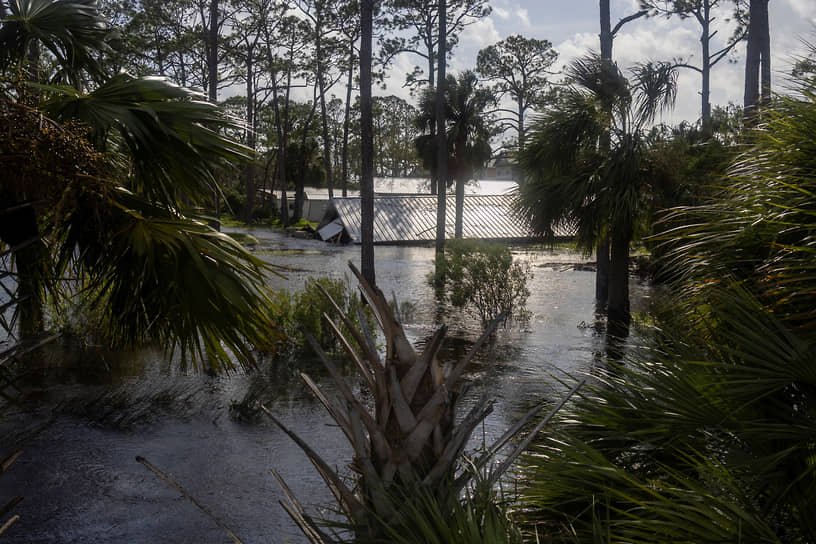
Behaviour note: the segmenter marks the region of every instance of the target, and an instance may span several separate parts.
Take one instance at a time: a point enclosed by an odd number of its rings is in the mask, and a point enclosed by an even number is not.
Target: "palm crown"
[[[253,361],[253,347],[267,344],[274,327],[268,315],[266,276],[271,268],[230,239],[184,211],[183,203],[204,204],[218,191],[216,171],[234,162],[251,160],[251,151],[225,136],[224,131],[241,127],[198,93],[177,86],[161,78],[136,78],[124,73],[106,78],[95,59],[106,50],[110,29],[90,0],[11,0],[10,15],[0,24],[0,70],[6,83],[2,123],[27,137],[7,140],[2,154],[14,162],[24,141],[35,147],[58,136],[72,152],[57,154],[62,169],[41,169],[38,161],[16,160],[0,179],[0,196],[5,207],[29,203],[39,193],[25,227],[32,250],[16,254],[19,275],[18,299],[25,295],[25,303],[18,303],[21,336],[30,336],[43,328],[42,306],[47,291],[61,289],[60,282],[52,281],[69,269],[82,279],[84,295],[105,314],[108,338],[114,345],[129,346],[149,340],[191,356],[194,362],[207,358],[213,367]],[[36,60],[28,52],[39,46],[57,63],[51,82],[71,82],[74,87],[33,85],[22,80],[37,73]],[[9,245],[9,229],[0,229],[0,238]],[[93,89],[87,92],[78,85],[93,81]],[[43,125],[43,113],[51,118]]]
[[[535,123],[527,145],[517,156],[527,182],[521,186],[516,207],[535,232],[551,239],[558,228],[574,229],[579,246],[587,250],[608,237],[612,243],[612,270],[609,307],[610,316],[628,322],[628,278],[626,272],[629,244],[636,234],[649,200],[652,164],[646,139],[646,130],[659,112],[674,104],[676,72],[668,65],[647,63],[632,70],[632,80],[627,80],[615,65],[596,56],[590,56],[574,62],[568,70],[571,83],[554,106]]]

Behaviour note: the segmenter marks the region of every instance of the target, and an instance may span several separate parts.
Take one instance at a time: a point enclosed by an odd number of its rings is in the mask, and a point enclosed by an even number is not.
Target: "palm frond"
[[[175,206],[181,194],[195,203],[207,202],[218,185],[213,174],[218,167],[228,167],[235,162],[246,162],[252,158],[252,151],[224,135],[222,130],[240,128],[239,122],[223,114],[216,105],[206,102],[200,93],[175,85],[162,77],[134,77],[122,72],[86,95],[54,88],[55,96],[45,108],[57,121],[78,120],[91,127],[91,139],[99,150],[120,154],[121,160],[132,167],[132,177],[127,185],[136,193],[168,206]]]
[[[633,71],[634,79],[634,87],[639,91],[634,94],[636,103],[636,126],[642,127],[653,122],[657,115],[674,107],[677,91],[677,68],[668,63],[648,63],[636,65]]]
[[[62,225],[61,251],[63,267],[74,267],[92,283],[88,293],[95,297],[91,305],[100,308],[106,317],[108,340],[115,346],[128,348],[150,342],[181,352],[183,362],[189,359],[195,364],[207,363],[214,368],[232,368],[237,364],[252,365],[257,349],[269,349],[275,342],[276,326],[270,316],[273,305],[268,293],[267,274],[276,273],[270,265],[252,255],[230,237],[216,231],[204,223],[190,220],[156,204],[152,204],[122,188],[110,196],[109,209],[94,214],[78,209]]]
[[[2,21],[0,28],[0,70],[6,70],[22,61],[27,53],[30,44],[36,41],[54,55],[59,66],[56,81],[69,81],[76,85],[81,70],[88,70],[93,75],[100,74],[100,69],[94,55],[110,50],[107,40],[110,33],[107,23],[99,12],[96,0],[9,0],[8,5],[11,15]]]

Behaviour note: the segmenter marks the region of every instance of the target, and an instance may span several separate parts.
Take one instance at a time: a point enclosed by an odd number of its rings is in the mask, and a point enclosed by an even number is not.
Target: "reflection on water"
[[[134,459],[140,455],[169,475],[246,542],[305,542],[278,503],[282,497],[268,470],[274,467],[306,503],[328,506],[330,497],[311,465],[288,438],[258,413],[254,402],[262,402],[343,473],[351,452],[339,431],[296,377],[304,370],[325,390],[332,392],[331,380],[314,360],[262,361],[258,372],[214,376],[179,369],[179,364],[156,352],[123,353],[63,353],[53,349],[20,385],[22,404],[3,407],[0,423],[0,455],[21,446],[25,453],[0,480],[0,504],[18,493],[27,497],[14,510],[23,517],[4,538],[13,543],[231,542],[213,521]],[[594,274],[580,266],[583,256],[563,250],[549,251],[530,247],[517,249],[516,256],[530,262],[534,274],[528,308],[534,315],[526,327],[500,331],[476,359],[466,377],[472,386],[462,401],[462,413],[488,388],[497,405],[482,429],[488,441],[500,435],[529,405],[564,392],[556,380],[588,371],[604,348],[594,313]],[[442,356],[460,359],[480,334],[479,320],[438,308],[426,279],[433,267],[433,248],[418,247],[376,247],[377,283],[388,296],[413,303],[405,328],[412,342],[424,343],[443,319],[450,327],[450,337]],[[271,262],[289,267],[287,278],[269,277],[274,288],[298,290],[309,276],[327,275],[349,279],[348,260],[359,262],[359,246],[338,247],[319,242],[284,237],[274,232],[259,229],[251,231],[260,241],[256,253]],[[633,312],[642,309],[650,293],[644,285],[631,282]]]

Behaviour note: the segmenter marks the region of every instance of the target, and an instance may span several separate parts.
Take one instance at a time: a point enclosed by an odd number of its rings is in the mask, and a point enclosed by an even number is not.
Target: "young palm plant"
[[[611,239],[611,257],[607,308],[610,322],[629,324],[628,273],[629,246],[639,229],[639,220],[648,208],[652,165],[647,144],[647,132],[658,113],[673,106],[676,90],[676,71],[667,65],[650,63],[638,66],[632,72],[632,81],[627,80],[616,66],[594,55],[574,62],[567,71],[572,83],[561,94],[557,103],[534,124],[526,146],[517,156],[527,181],[518,192],[517,209],[536,233],[552,239],[559,226],[575,229],[579,247],[591,252],[600,240]]]
[[[358,476],[353,487],[348,487],[326,461],[268,411],[264,410],[303,450],[327,484],[348,520],[357,542],[393,542],[393,533],[416,534],[417,527],[411,520],[421,519],[426,531],[433,534],[439,517],[460,516],[460,521],[479,511],[492,523],[498,520],[497,514],[459,502],[460,493],[510,439],[543,408],[543,404],[534,408],[516,425],[468,466],[461,462],[463,451],[473,430],[492,411],[492,404],[484,395],[457,424],[455,414],[456,401],[461,393],[457,383],[471,360],[503,318],[495,319],[466,356],[454,364],[443,366],[436,358],[446,334],[445,327],[438,329],[422,351],[417,353],[407,340],[399,319],[380,290],[366,282],[354,266],[349,263],[384,335],[385,351],[382,357],[362,317],[359,328],[331,301],[353,338],[347,339],[329,316],[323,315],[353,361],[373,399],[371,407],[355,396],[336,366],[314,340],[310,341],[331,375],[341,396],[338,400],[327,397],[307,375],[301,374],[302,381],[322,403],[344,433],[355,452],[352,468]],[[313,543],[340,542],[338,537],[330,535],[305,511],[279,474],[274,473],[289,499],[284,508]],[[526,446],[530,439],[552,416],[554,410],[482,483],[489,491]],[[498,530],[489,523],[480,528],[494,532]],[[440,541],[423,537],[419,541]],[[462,528],[474,526],[468,521]]]
[[[521,474],[526,483],[522,512],[531,532],[546,531],[557,542],[812,542],[816,537],[816,373],[813,364],[816,345],[813,322],[816,263],[813,246],[816,143],[811,136],[816,122],[816,96],[805,83],[798,98],[780,98],[776,107],[767,113],[768,124],[749,135],[753,146],[732,165],[723,193],[707,205],[673,210],[670,220],[685,224],[665,236],[674,273],[674,301],[663,315],[653,350],[604,371],[595,387],[588,388],[559,427],[561,433],[542,442],[528,458]]]

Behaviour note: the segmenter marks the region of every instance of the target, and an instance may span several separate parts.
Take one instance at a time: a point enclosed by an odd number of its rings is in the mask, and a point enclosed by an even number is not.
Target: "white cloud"
[[[460,42],[458,48],[465,50],[478,50],[495,43],[501,40],[501,36],[495,26],[492,16],[489,16],[465,27],[460,36]],[[454,51],[455,54],[459,51]]]
[[[528,11],[526,8],[519,8],[514,12],[520,21],[523,27],[530,28],[531,24]]]
[[[501,7],[494,6],[492,9],[492,14],[498,17],[503,20],[508,20],[510,16],[510,12],[505,9],[499,8]]]
[[[813,24],[816,24],[816,4],[811,0],[787,0],[787,4],[801,17],[808,20]]]
[[[598,51],[598,0],[543,1],[539,0],[490,0],[494,10],[491,16],[469,27],[464,33],[450,63],[450,70],[454,72],[474,67],[478,50],[513,34],[551,40],[559,54],[558,68],[590,50]],[[691,64],[700,65],[699,27],[693,19],[641,18],[624,26],[615,40],[614,57],[624,71],[635,63],[651,60],[671,60],[681,57]],[[816,0],[778,0],[770,3],[771,38],[775,89],[783,89],[782,78],[789,73],[792,57],[804,54],[803,40],[816,43]],[[714,106],[742,102],[744,71],[744,47],[737,47],[732,56],[734,63],[725,59],[713,68],[711,84],[711,101]],[[701,79],[699,73],[689,70],[680,70],[677,107],[666,121],[695,120],[700,116],[700,93]],[[402,86],[405,76],[421,59],[406,54],[393,69],[388,92],[408,96]],[[611,4],[613,24],[636,9],[639,0],[617,0]],[[732,27],[724,27],[719,32],[716,39],[731,37]],[[719,26],[728,16],[723,12],[715,24]]]

